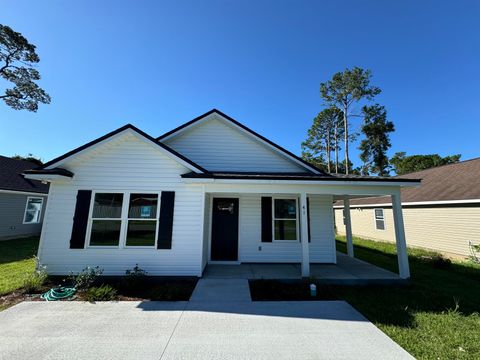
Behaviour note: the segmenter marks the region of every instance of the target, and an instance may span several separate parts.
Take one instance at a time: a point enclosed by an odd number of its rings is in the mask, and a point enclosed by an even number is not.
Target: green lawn
[[[388,335],[418,359],[480,359],[480,275],[480,266],[467,262],[453,262],[451,266],[443,269],[435,267],[428,259],[433,253],[417,249],[409,249],[409,258],[411,273],[411,285],[406,287],[343,287],[338,290],[339,294]],[[366,240],[354,238],[355,256],[370,263],[397,272],[397,258],[394,244]],[[338,237],[337,249],[346,253],[346,246],[344,238]]]
[[[0,241],[0,296],[11,292],[20,288],[23,284],[24,275],[34,271],[35,263],[33,256],[37,254],[38,242],[39,241],[38,237],[31,237],[29,238],[16,239],[14,240]]]

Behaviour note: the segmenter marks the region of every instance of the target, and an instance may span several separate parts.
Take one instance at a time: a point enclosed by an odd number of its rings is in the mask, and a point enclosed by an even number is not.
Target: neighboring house
[[[0,156],[0,240],[10,239],[14,238],[40,234],[43,219],[44,209],[47,200],[48,188],[48,184],[44,184],[40,181],[27,179],[21,174],[26,170],[30,170],[39,166],[27,161],[17,160],[2,156]]]
[[[301,263],[302,275],[309,276],[310,263],[336,263],[336,256],[333,212],[333,200],[346,196],[391,195],[397,206],[400,277],[409,278],[409,272],[401,218],[400,186],[419,186],[419,180],[333,175],[325,173],[217,110],[213,110],[155,139],[132,125],[127,125],[47,163],[40,169],[25,172],[29,178],[50,181],[49,202],[39,248],[40,260],[52,274],[63,274],[80,270],[87,265],[99,265],[108,275],[120,275],[137,263],[152,275],[180,275],[201,276],[207,263]]]
[[[422,178],[422,186],[418,188],[404,188],[401,193],[407,245],[430,249],[449,254],[465,256],[470,255],[468,240],[480,243],[480,158],[469,160],[416,172],[410,174],[394,177],[400,179]],[[371,198],[350,200],[352,230],[354,235],[378,240],[395,241],[395,236],[391,200],[386,197]],[[345,234],[342,210],[344,206],[340,203],[335,205],[336,225],[339,233]]]

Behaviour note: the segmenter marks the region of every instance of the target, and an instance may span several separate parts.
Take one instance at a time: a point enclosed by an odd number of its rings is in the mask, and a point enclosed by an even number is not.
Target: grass
[[[419,249],[409,249],[409,258],[411,273],[411,285],[405,288],[387,288],[376,287],[360,289],[343,289],[341,295],[388,335],[417,358],[430,359],[467,359],[480,358],[480,269],[479,265],[468,262],[453,262],[448,268],[437,268],[430,258],[435,257],[435,253]],[[355,256],[370,263],[397,272],[396,245],[354,238]],[[346,253],[345,238],[338,238],[337,249]]]
[[[438,269],[435,253],[418,249],[409,249],[409,258],[411,273],[411,281],[409,286],[326,286],[318,283],[317,290],[320,299],[337,298],[346,300],[389,336],[414,356],[421,359],[480,359],[480,266],[469,262],[453,262],[446,267],[443,263]],[[392,271],[397,271],[397,262],[395,244],[378,242],[354,238],[355,257]],[[308,287],[300,284],[270,284],[269,293],[288,292],[288,299],[295,299],[296,291],[299,298],[308,298]],[[338,237],[337,250],[347,252],[344,238]],[[252,295],[255,299],[255,287],[251,285]]]
[[[10,293],[21,288],[26,275],[33,272],[35,268],[35,262],[33,257],[37,252],[39,237],[30,237],[28,238],[16,239],[12,240],[0,241],[0,296]]]

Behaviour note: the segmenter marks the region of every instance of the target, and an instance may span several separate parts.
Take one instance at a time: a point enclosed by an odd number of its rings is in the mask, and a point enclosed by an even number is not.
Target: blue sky
[[[374,84],[384,89],[377,101],[385,106],[396,127],[390,152],[461,154],[463,159],[479,156],[480,54],[480,3],[476,1],[208,1],[15,1],[3,1],[0,21],[25,35],[38,49],[43,86],[52,97],[52,104],[41,106],[37,113],[11,110],[0,102],[0,154],[8,155],[32,153],[47,161],[127,123],[132,123],[153,136],[159,135],[213,108],[217,108],[295,153],[300,155],[300,145],[313,118],[322,107],[318,84],[347,67],[358,66],[372,70]],[[360,164],[356,149],[351,156],[356,165]],[[0,82],[2,92],[5,83]]]

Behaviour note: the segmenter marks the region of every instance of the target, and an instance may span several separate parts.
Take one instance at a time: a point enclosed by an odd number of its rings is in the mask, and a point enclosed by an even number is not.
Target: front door
[[[239,202],[238,198],[213,198],[212,221],[211,248],[211,261],[238,261],[238,206]]]

